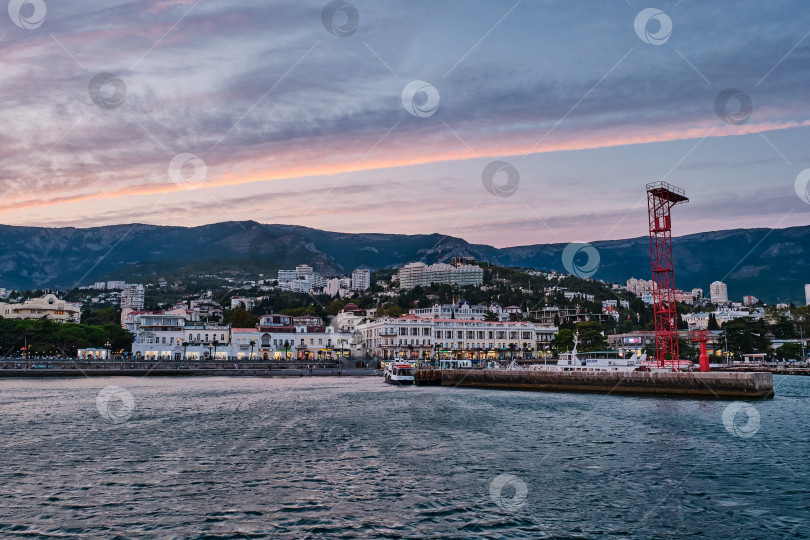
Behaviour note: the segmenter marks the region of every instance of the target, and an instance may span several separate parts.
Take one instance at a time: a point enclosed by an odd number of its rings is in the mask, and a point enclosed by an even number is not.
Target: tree
[[[213,340],[212,344],[213,346],[213,355],[214,361],[216,358],[216,354],[217,348],[220,344],[221,343],[217,340]]]
[[[774,356],[781,360],[802,360],[801,356],[802,354],[802,347],[800,343],[786,343],[775,349]]]
[[[490,310],[487,310],[484,315],[484,321],[491,322],[495,322],[499,321],[499,319],[498,315],[494,312]]]
[[[253,358],[253,354],[254,348],[256,344],[255,340],[251,340],[249,343],[250,347],[251,347],[250,352],[250,356],[251,360]]]
[[[602,351],[608,348],[601,324],[595,321],[581,322],[577,326],[577,330],[579,337],[580,350],[583,352],[592,351]]]
[[[259,322],[259,317],[251,313],[241,306],[232,311],[230,317],[230,323],[233,328],[254,328]]]
[[[186,351],[189,344],[186,340],[182,343],[183,349],[183,359],[185,362],[186,358]]]
[[[285,353],[285,360],[289,359],[288,358],[288,352],[290,349],[291,345],[289,341],[287,340],[285,340],[283,344],[283,346]]]
[[[741,354],[764,353],[768,352],[770,341],[766,336],[767,330],[764,320],[755,320],[749,317],[743,317],[726,322],[723,327],[727,334],[728,344],[729,351],[737,355]]]
[[[510,352],[510,360],[514,359],[514,353],[517,348],[517,345],[514,343],[509,343],[508,347]]]
[[[561,352],[568,352],[573,349],[574,341],[574,332],[569,329],[562,329],[555,335],[554,340],[554,346],[558,353]]]
[[[720,327],[715,317],[714,313],[710,313],[709,316],[707,329],[710,330],[720,330]]]

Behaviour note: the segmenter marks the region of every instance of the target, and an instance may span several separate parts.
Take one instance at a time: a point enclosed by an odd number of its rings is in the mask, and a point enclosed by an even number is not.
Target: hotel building
[[[399,284],[401,289],[411,289],[417,286],[427,286],[433,284],[450,284],[462,286],[480,286],[483,282],[483,270],[480,266],[462,264],[458,266],[442,263],[437,263],[429,266],[421,262],[414,262],[406,265],[398,271]]]

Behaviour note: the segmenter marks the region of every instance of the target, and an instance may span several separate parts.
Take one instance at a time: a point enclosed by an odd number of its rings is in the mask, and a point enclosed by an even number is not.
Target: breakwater
[[[724,399],[752,399],[773,397],[773,378],[771,373],[685,372],[674,373],[662,372],[560,372],[517,370],[436,370],[423,369],[415,371],[416,384],[445,386],[502,389],[648,395],[672,397],[698,397]]]

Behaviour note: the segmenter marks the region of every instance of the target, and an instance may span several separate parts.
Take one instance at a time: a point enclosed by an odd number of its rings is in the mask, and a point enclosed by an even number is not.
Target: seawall
[[[685,372],[676,373],[662,372],[560,372],[517,370],[487,370],[468,369],[464,370],[416,370],[416,384],[439,384],[443,386],[521,390],[579,392],[591,392],[595,393],[648,395],[672,397],[694,397],[724,399],[759,399],[773,397],[773,378],[771,373]]]

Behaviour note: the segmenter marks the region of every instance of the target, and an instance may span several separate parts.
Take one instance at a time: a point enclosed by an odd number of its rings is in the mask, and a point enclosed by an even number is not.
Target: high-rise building
[[[298,274],[296,270],[278,270],[278,283],[288,283],[294,281],[298,278]]]
[[[631,278],[627,281],[626,286],[627,290],[637,296],[642,296],[645,294],[652,293],[654,288],[654,284],[652,280],[647,280],[641,279]]]
[[[443,284],[453,284],[463,286],[474,286],[483,284],[483,270],[480,266],[470,265],[461,265],[457,267],[443,263],[434,264],[429,266],[420,262],[406,264],[398,273],[399,282],[402,289],[409,289],[419,286],[425,286],[436,283]]]
[[[712,303],[728,303],[728,295],[727,286],[724,282],[716,281],[710,284],[710,297]]]
[[[120,305],[122,309],[143,310],[144,308],[144,288],[143,284],[128,284],[123,289],[120,295]]]
[[[806,305],[810,305],[810,284],[806,284],[805,287]]]
[[[356,269],[352,272],[351,283],[351,290],[367,290],[370,286],[370,269]]]
[[[748,306],[752,306],[758,303],[760,300],[756,297],[751,295],[745,295],[747,296],[743,296],[743,305]]]
[[[305,264],[301,264],[296,267],[297,277],[300,278],[305,278],[306,276],[310,276],[314,274],[313,268]]]

